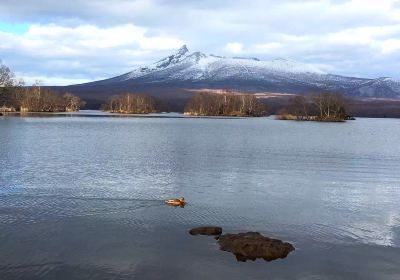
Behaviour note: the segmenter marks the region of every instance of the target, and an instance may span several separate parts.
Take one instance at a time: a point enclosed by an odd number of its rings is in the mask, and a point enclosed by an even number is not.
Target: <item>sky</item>
[[[263,60],[286,58],[313,65],[324,71],[335,74],[370,78],[383,77],[400,78],[400,0],[301,0],[255,0],[221,1],[209,0],[71,0],[65,1],[43,0],[0,0],[0,59],[29,84],[40,79],[45,85],[66,85],[108,78],[128,72],[140,66],[152,63],[174,52],[185,43],[191,51],[227,56],[256,57]]]

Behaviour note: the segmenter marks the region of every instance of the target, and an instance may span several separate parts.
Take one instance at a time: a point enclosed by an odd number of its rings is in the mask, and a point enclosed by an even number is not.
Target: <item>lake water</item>
[[[87,112],[86,116],[74,115],[37,117],[0,117],[0,279],[273,279],[400,279],[400,119],[360,119],[343,123],[326,123],[277,121],[271,118],[231,119],[174,118],[143,118],[102,116]],[[254,231],[293,243],[296,249],[287,258],[269,262],[262,260],[238,262],[231,253],[220,251],[213,237],[191,236],[187,233],[190,228],[204,225],[219,225],[228,233]],[[184,195],[189,204],[184,208],[174,208],[163,204],[165,199]]]

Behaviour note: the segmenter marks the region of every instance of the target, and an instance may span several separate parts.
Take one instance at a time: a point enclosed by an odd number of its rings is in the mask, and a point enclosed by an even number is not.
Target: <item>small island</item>
[[[313,121],[328,122],[343,122],[347,120],[353,120],[354,118],[348,115],[346,109],[348,102],[341,94],[325,92],[308,98],[304,96],[294,96],[289,102],[288,106],[284,108],[278,113],[277,118],[279,120]]]
[[[160,112],[159,108],[159,104],[156,99],[151,96],[140,94],[127,93],[120,95],[115,95],[107,99],[106,103],[101,106],[102,110],[107,112],[125,114],[143,114],[156,113]]]
[[[266,105],[261,102],[257,97],[251,94],[216,93],[202,92],[197,94],[189,101],[185,107],[184,114],[192,116],[219,116],[242,117],[259,117],[268,115]]]

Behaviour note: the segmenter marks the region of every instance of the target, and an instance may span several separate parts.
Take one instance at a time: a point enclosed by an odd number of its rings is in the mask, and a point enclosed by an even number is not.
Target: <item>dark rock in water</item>
[[[345,120],[356,120],[356,118],[352,116],[348,115],[346,115],[345,118]]]
[[[257,232],[246,232],[248,233],[230,234],[226,234],[216,237],[220,246],[220,250],[227,251],[233,253],[236,257],[238,261],[256,260],[258,258],[262,258],[267,261],[271,261],[280,258],[285,258],[289,253],[295,249],[291,244],[283,241],[266,237]]]
[[[222,228],[220,227],[197,227],[199,228],[194,228],[189,231],[190,234],[193,235],[221,235],[222,233]]]

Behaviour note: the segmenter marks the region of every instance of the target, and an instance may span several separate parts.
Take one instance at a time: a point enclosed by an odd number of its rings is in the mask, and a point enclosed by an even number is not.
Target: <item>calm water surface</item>
[[[0,117],[0,279],[263,279],[400,279],[400,119],[361,119],[345,123],[325,123],[276,121],[271,118],[239,119],[140,118],[95,116],[55,117]],[[203,225],[220,225],[227,232],[255,231],[293,243],[297,249],[285,259],[268,262],[261,260],[239,263],[231,253],[220,251],[213,237],[191,237],[187,232],[190,228]],[[163,199],[183,195],[189,203],[184,209],[164,206]]]

